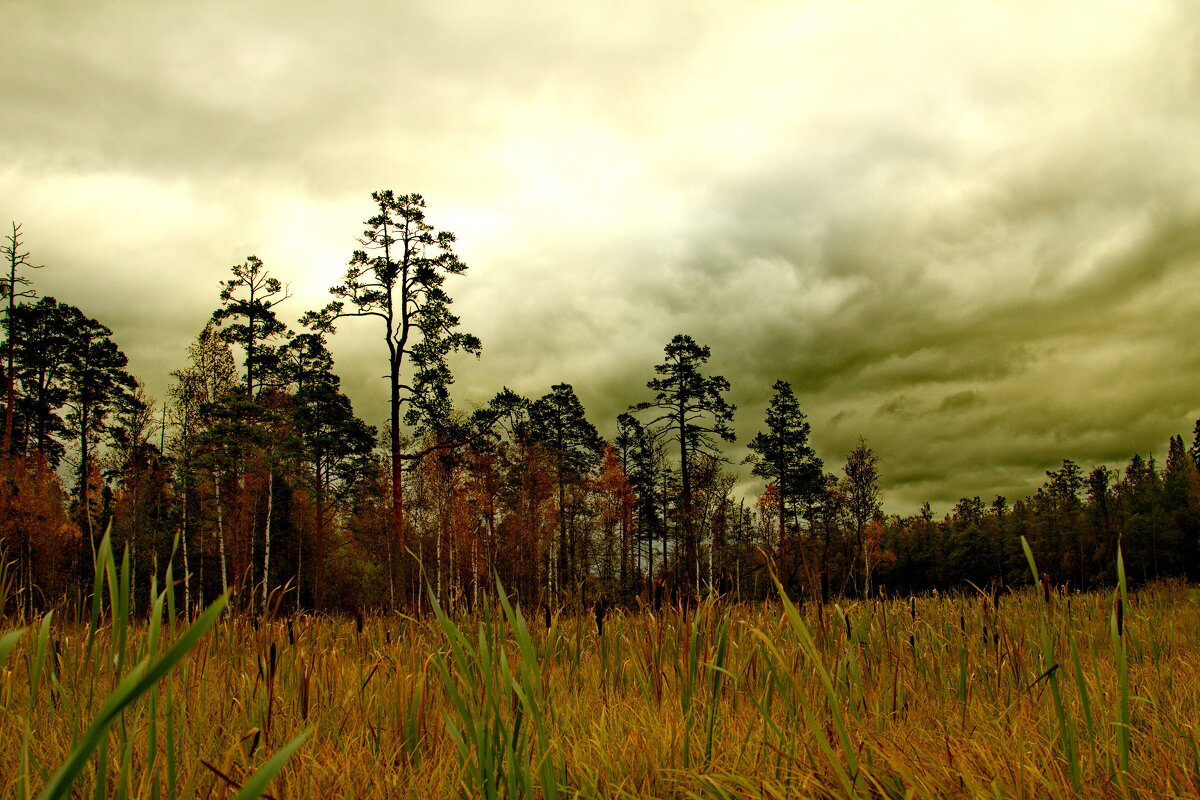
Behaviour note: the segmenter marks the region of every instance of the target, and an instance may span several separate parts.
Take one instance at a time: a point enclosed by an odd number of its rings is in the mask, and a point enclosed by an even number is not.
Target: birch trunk
[[[220,476],[218,472],[215,477],[215,493],[217,516],[217,526],[219,557],[221,572],[221,578],[222,594],[226,594],[228,590],[227,565],[226,560],[224,530],[223,521],[223,512],[220,485]]]
[[[264,555],[262,600],[264,613],[266,611],[268,595],[269,581],[270,539],[273,505],[273,466],[268,471],[267,503],[266,522],[264,532]]]

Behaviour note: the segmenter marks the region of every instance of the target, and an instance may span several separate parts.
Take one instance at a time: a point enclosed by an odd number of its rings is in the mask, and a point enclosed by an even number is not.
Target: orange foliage
[[[13,456],[7,466],[7,475],[0,483],[0,546],[5,552],[5,559],[16,563],[20,604],[25,605],[31,599],[31,607],[38,608],[61,596],[73,582],[72,577],[78,570],[78,562],[82,541],[77,527],[70,522],[65,507],[65,495],[59,478],[40,456],[25,458]]]

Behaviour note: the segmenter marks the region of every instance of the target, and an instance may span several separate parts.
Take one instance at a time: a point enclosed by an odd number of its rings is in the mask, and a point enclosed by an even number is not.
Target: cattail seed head
[[[602,594],[596,602],[594,606],[594,614],[596,622],[598,636],[603,636],[603,630],[604,620],[608,610],[608,600],[606,594]]]

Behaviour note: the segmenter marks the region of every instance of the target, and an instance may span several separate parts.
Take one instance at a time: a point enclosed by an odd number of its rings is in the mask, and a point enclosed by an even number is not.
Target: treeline
[[[861,439],[837,474],[828,473],[808,443],[810,426],[789,383],[777,381],[761,431],[749,443],[751,471],[769,483],[763,497],[749,504],[734,493],[738,473],[721,452],[734,438],[728,380],[708,372],[709,349],[683,334],[673,337],[608,442],[598,433],[571,386],[562,382],[529,399],[502,387],[488,403],[469,413],[452,408],[450,354],[482,352],[479,339],[461,330],[445,281],[467,273],[450,233],[433,230],[421,196],[377,192],[371,217],[328,306],[301,314],[298,332],[278,318],[288,288],[254,255],[234,267],[216,291],[214,312],[192,343],[163,404],[146,397],[108,328],[74,307],[36,294],[29,277],[33,264],[15,224],[0,251],[5,255],[3,484],[0,488],[0,547],[11,566],[0,599],[25,612],[86,595],[98,541],[107,529],[137,576],[148,576],[173,558],[186,604],[194,608],[231,589],[241,609],[421,608],[427,586],[445,603],[469,606],[492,591],[494,574],[527,604],[552,606],[596,600],[657,603],[719,591],[756,599],[773,593],[772,570],[796,597],[855,596],[1029,581],[1019,541],[1025,535],[1053,581],[1083,588],[1110,582],[1118,544],[1135,579],[1181,574],[1196,578],[1200,519],[1199,447],[1173,438],[1164,469],[1136,456],[1121,474],[1100,467],[1086,475],[1068,460],[1034,496],[1013,503],[964,499],[941,521],[927,507],[911,518],[882,515],[877,455]],[[358,418],[340,385],[328,343],[343,323],[376,330],[388,377],[390,418],[379,429]]]
[[[1029,542],[1039,565],[1054,583],[1077,589],[1114,585],[1118,546],[1131,582],[1140,583],[1159,577],[1178,576],[1200,581],[1200,421],[1189,449],[1181,436],[1171,437],[1164,466],[1135,454],[1121,471],[1099,466],[1086,473],[1072,460],[1064,460],[1060,468],[1047,473],[1047,481],[1030,497],[1011,503],[999,495],[987,504],[980,497],[962,498],[943,520],[934,520],[927,505],[916,516],[888,518],[878,536],[886,563],[881,564],[880,578],[902,592],[960,587],[968,580],[982,586],[992,581],[1018,585],[1029,580],[1029,570],[1019,542],[1023,535]]]

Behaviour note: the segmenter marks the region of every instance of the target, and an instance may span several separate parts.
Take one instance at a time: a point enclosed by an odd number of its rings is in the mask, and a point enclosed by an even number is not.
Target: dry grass
[[[1049,605],[1033,590],[1005,596],[998,609],[977,595],[794,609],[779,603],[750,606],[705,605],[690,616],[614,612],[600,641],[590,618],[558,618],[549,632],[538,622],[530,632],[498,603],[487,614],[450,620],[368,617],[360,634],[354,621],[307,617],[261,623],[226,617],[214,626],[157,688],[153,710],[146,697],[127,709],[108,737],[106,783],[110,796],[166,797],[170,762],[177,796],[225,798],[274,752],[310,726],[315,730],[267,790],[273,798],[510,796],[619,797],[1196,797],[1200,791],[1196,725],[1200,717],[1200,603],[1195,589],[1169,582],[1129,595],[1118,637],[1112,593],[1053,597]],[[0,796],[16,796],[23,774],[33,795],[68,754],[114,683],[119,626],[103,624],[89,657],[86,624],[51,620],[37,700],[30,699],[40,620],[34,620],[0,671]],[[148,649],[149,625],[131,624],[124,647],[133,654]],[[1122,697],[1128,697],[1128,728],[1123,722]],[[95,780],[95,757],[83,777]]]

